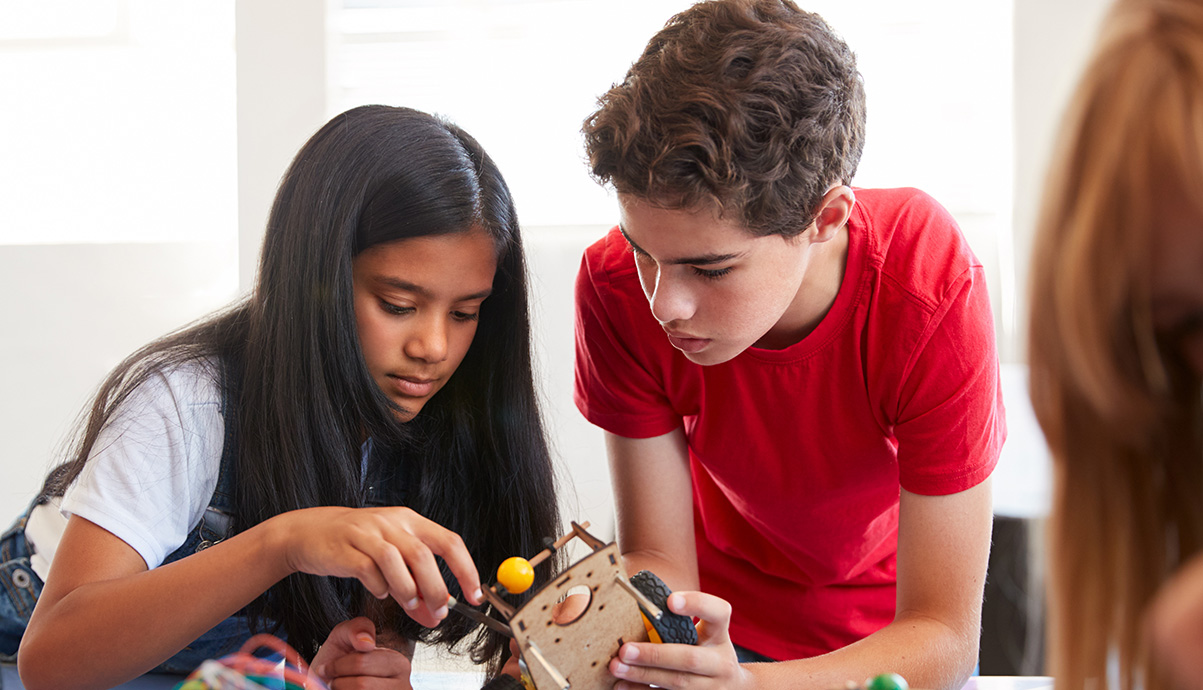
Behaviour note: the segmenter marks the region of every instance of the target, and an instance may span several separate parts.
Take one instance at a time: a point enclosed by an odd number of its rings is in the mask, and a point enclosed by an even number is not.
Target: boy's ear
[[[834,238],[847,221],[855,205],[855,196],[853,191],[848,185],[836,185],[828,190],[821,201],[814,223],[814,234],[811,242],[825,242]]]

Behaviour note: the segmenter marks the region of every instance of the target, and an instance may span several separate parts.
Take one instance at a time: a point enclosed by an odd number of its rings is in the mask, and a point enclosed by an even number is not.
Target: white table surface
[[[482,684],[480,676],[474,673],[456,672],[416,672],[412,678],[414,690],[479,690]],[[148,674],[116,687],[114,690],[170,690],[183,680],[183,676]],[[9,664],[0,664],[0,689],[5,690],[23,690],[15,665]]]
[[[1052,678],[1042,676],[983,676],[970,678],[961,690],[1053,690]],[[413,683],[414,690],[479,690],[481,683],[479,675],[473,673],[455,672],[420,672],[414,674]],[[170,690],[183,678],[176,676],[152,675],[141,677],[119,686],[113,690]],[[0,670],[3,690],[23,690],[14,665],[2,664]]]

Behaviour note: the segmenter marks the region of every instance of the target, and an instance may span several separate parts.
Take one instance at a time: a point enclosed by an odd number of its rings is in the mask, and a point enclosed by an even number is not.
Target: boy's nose
[[[659,271],[656,280],[654,288],[649,298],[650,305],[653,316],[662,324],[677,321],[684,321],[690,319],[696,311],[696,306],[694,298],[687,288],[678,281],[671,280],[666,277],[664,271]]]

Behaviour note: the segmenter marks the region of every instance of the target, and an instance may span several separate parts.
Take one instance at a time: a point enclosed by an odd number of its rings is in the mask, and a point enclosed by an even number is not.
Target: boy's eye
[[[730,273],[734,268],[729,266],[721,269],[704,269],[696,267],[691,267],[695,274],[708,279],[717,279]]]

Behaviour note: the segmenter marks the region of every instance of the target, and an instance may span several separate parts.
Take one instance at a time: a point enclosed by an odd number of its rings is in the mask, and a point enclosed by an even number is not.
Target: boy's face
[[[654,317],[660,323],[670,343],[697,364],[710,365],[726,362],[752,346],[781,349],[801,340],[820,320],[834,300],[842,274],[846,234],[841,230],[839,242],[814,242],[814,226],[791,240],[777,235],[757,237],[736,222],[717,217],[712,210],[666,210],[629,195],[619,194],[621,229],[632,248],[642,287]]]

